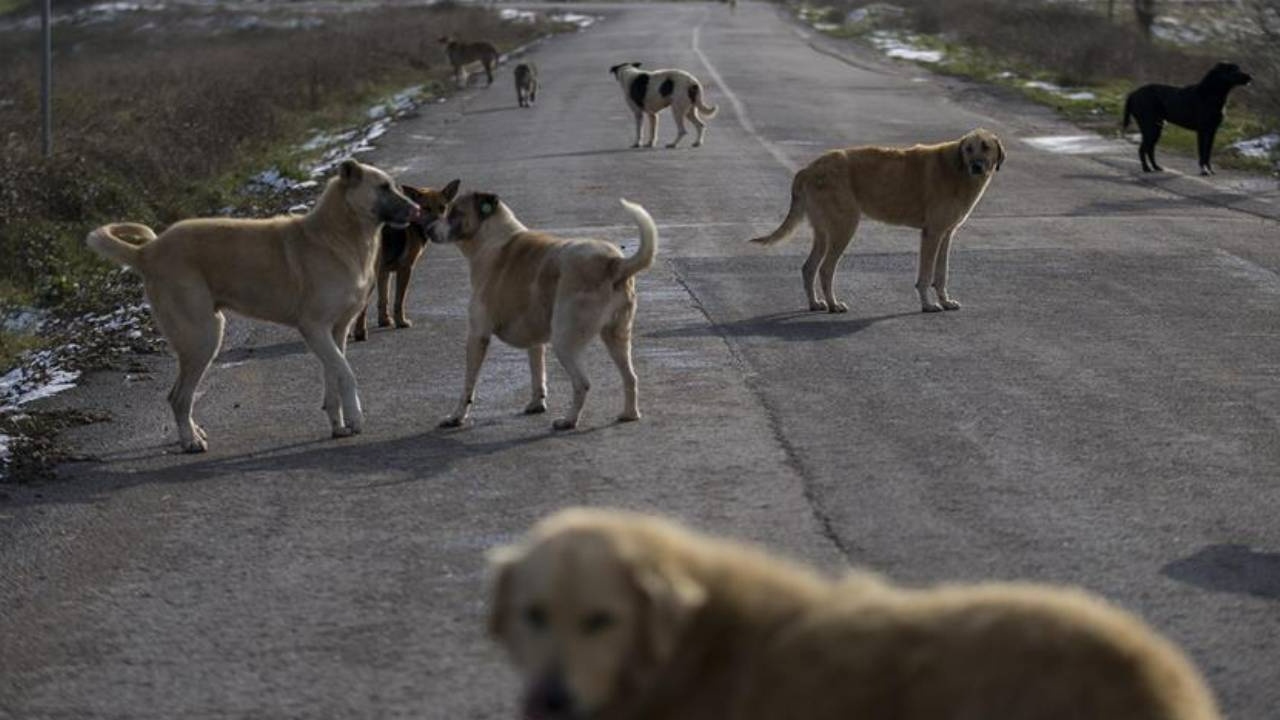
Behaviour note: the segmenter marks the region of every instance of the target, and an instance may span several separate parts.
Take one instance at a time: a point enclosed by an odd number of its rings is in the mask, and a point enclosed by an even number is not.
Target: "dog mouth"
[[[986,170],[984,165],[979,163],[972,163],[969,168],[971,176],[980,176],[985,174]]]

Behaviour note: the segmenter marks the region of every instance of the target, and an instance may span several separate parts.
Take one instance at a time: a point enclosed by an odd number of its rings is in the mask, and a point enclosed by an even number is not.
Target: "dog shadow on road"
[[[53,492],[45,492],[12,499],[10,506],[53,504],[91,504],[103,501],[107,496],[134,486],[199,482],[263,472],[304,474],[310,471],[323,470],[337,477],[368,475],[372,469],[390,478],[371,482],[354,489],[365,489],[410,482],[425,482],[443,474],[462,461],[529,447],[558,436],[546,430],[499,440],[476,440],[473,432],[441,432],[433,430],[368,443],[314,439],[231,456],[172,454],[173,442],[141,452],[136,448],[124,454],[71,464],[72,476]],[[161,467],[140,471],[114,468],[115,463],[170,457]]]
[[[583,157],[601,155],[606,155],[628,153],[639,153],[637,149],[627,147],[625,148],[615,148],[575,151],[534,155],[515,158],[517,160],[528,160],[549,159],[573,157]]]
[[[647,333],[645,337],[658,338],[672,338],[718,336],[729,338],[767,338],[791,342],[823,340],[850,336],[881,322],[907,317],[920,316],[920,312],[905,312],[869,317],[834,316],[824,313],[820,314],[810,311],[791,311],[720,323],[688,325],[681,327]]]
[[[1161,569],[1161,575],[1211,591],[1247,595],[1280,601],[1280,553],[1258,552],[1242,544],[1217,544],[1206,546],[1188,557],[1171,562]]]

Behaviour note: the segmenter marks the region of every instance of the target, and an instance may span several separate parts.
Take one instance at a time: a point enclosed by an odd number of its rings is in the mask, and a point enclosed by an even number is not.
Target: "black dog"
[[[1197,132],[1198,155],[1201,175],[1214,174],[1210,159],[1215,134],[1224,117],[1223,109],[1229,92],[1235,87],[1248,84],[1252,78],[1234,63],[1217,63],[1198,84],[1183,87],[1155,84],[1142,86],[1127,97],[1124,110],[1123,127],[1127,130],[1131,116],[1136,120],[1142,134],[1139,155],[1144,172],[1163,170],[1155,161],[1154,150],[1166,120],[1174,124]]]

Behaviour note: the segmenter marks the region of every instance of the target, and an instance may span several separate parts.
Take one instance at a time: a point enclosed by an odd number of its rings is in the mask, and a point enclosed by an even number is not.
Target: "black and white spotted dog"
[[[686,118],[697,128],[697,137],[693,147],[700,147],[704,140],[706,125],[705,120],[713,117],[719,108],[703,104],[703,89],[698,80],[688,72],[673,69],[648,71],[640,69],[642,63],[634,62],[612,66],[610,71],[620,83],[636,122],[636,139],[632,147],[640,147],[643,139],[643,121],[646,115],[649,119],[651,131],[646,147],[654,147],[658,129],[658,113],[670,105],[679,134],[667,147],[674,148],[687,133],[684,123]]]

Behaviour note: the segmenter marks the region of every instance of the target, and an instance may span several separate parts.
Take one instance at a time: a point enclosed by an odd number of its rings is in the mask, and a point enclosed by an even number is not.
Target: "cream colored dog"
[[[104,226],[88,234],[87,245],[102,256],[131,267],[142,276],[155,321],[178,358],[178,377],[168,397],[185,452],[207,451],[206,432],[191,419],[194,393],[221,345],[225,310],[297,328],[324,366],[324,406],[335,438],[360,432],[364,421],[355,378],[345,357],[346,337],[351,324],[368,299],[375,278],[379,231],[384,223],[403,226],[419,217],[419,207],[402,194],[392,179],[377,168],[347,160],[308,214],[263,220],[203,219],[180,221],[158,236],[145,225],[121,223]]]
[[[1006,155],[1000,141],[992,132],[979,128],[954,141],[933,145],[917,145],[909,148],[859,147],[827,152],[796,174],[792,185],[790,210],[780,227],[769,235],[751,240],[756,243],[773,244],[788,238],[806,214],[813,229],[813,246],[801,272],[810,309],[846,312],[848,307],[836,298],[832,286],[836,267],[864,216],[882,222],[922,229],[916,286],[923,311],[958,310],[962,305],[947,293],[949,253],[953,236],[980,200],[993,175],[1002,165]],[[815,275],[820,278],[823,299],[817,297]],[[936,304],[928,295],[931,285],[937,296]]]
[[[574,396],[571,411],[552,426],[559,431],[577,427],[589,386],[580,355],[593,336],[599,335],[622,376],[626,405],[619,421],[639,420],[637,380],[631,361],[631,337],[636,301],[633,277],[653,264],[657,248],[657,227],[643,207],[622,199],[622,204],[640,228],[640,244],[635,254],[624,258],[616,246],[594,239],[562,239],[528,230],[495,194],[473,193],[456,199],[446,215],[427,228],[431,240],[440,243],[457,243],[469,263],[472,288],[466,355],[466,373],[463,395],[455,411],[439,424],[443,427],[459,427],[467,421],[479,372],[493,334],[514,347],[527,349],[532,377],[532,399],[524,412],[532,414],[546,411],[545,345],[549,342],[572,381]]]
[[[1009,583],[906,589],[860,573],[836,581],[746,546],[700,535],[664,520],[625,512],[577,509],[559,513],[539,523],[521,544],[495,551],[489,625],[526,679],[524,718],[550,720],[1214,720],[1220,717],[1204,681],[1182,652],[1132,615],[1078,590]]]
[[[679,135],[666,146],[674,149],[687,133],[684,123],[686,117],[695,127],[698,133],[693,147],[700,147],[704,140],[706,125],[705,120],[715,117],[718,107],[704,105],[702,86],[694,76],[682,70],[642,70],[640,62],[618,64],[610,68],[626,95],[627,102],[635,117],[636,135],[633,147],[640,147],[642,143],[644,117],[649,118],[650,134],[646,147],[653,147],[656,141],[659,121],[658,115],[664,109],[670,106]]]

